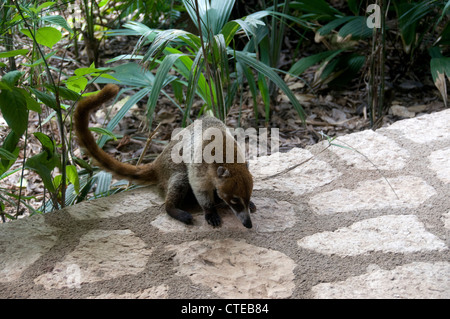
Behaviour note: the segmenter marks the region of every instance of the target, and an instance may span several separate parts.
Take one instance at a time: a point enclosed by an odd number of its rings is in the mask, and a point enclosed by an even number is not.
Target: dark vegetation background
[[[83,95],[98,90],[106,83],[117,83],[122,89],[113,106],[100,109],[91,120],[100,146],[123,162],[152,161],[168,141],[174,128],[186,125],[206,112],[211,112],[232,127],[274,127],[280,129],[280,151],[313,144],[324,138],[387,125],[394,121],[440,110],[448,106],[447,86],[450,75],[449,45],[450,41],[450,1],[358,0],[313,1],[217,0],[128,1],[110,0],[34,1],[0,0],[0,219],[4,222],[24,215],[47,212],[90,199],[109,195],[130,187],[128,182],[113,180],[110,174],[99,171],[82,153],[73,137],[72,114],[75,103]],[[158,128],[147,150],[148,136]],[[377,25],[373,29],[367,26],[367,20]]]

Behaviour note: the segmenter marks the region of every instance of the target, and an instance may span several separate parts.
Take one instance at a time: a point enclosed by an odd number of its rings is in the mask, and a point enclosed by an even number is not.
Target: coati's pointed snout
[[[239,219],[243,225],[244,227],[248,228],[252,228],[252,222],[249,214],[248,211],[244,211],[242,212],[236,213],[236,215]]]

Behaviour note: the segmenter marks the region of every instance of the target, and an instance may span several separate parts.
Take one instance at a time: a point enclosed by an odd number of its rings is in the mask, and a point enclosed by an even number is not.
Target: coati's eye
[[[233,197],[230,201],[231,204],[238,204],[239,202],[239,197]]]

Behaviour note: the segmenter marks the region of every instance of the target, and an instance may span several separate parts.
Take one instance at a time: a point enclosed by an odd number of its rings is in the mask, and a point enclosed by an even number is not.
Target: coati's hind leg
[[[180,204],[183,200],[189,190],[190,186],[186,174],[174,174],[169,180],[166,193],[165,205],[166,211],[171,217],[180,221],[186,224],[192,224],[193,219],[191,214],[183,210],[178,208]]]

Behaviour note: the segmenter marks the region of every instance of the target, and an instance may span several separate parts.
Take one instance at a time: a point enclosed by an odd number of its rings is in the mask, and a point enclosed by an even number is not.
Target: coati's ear
[[[228,169],[224,168],[223,166],[219,166],[217,169],[217,173],[218,177],[225,178],[231,176],[231,175]]]

